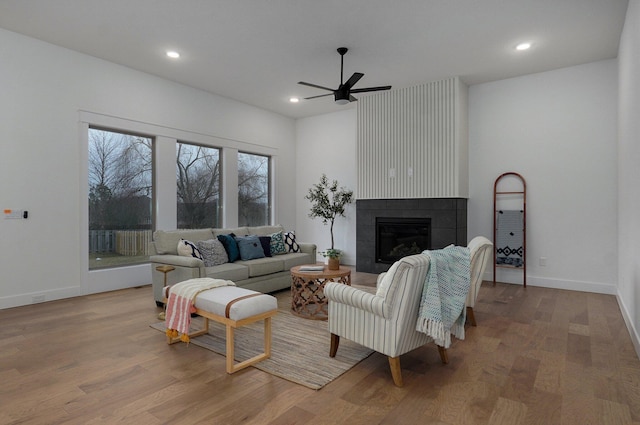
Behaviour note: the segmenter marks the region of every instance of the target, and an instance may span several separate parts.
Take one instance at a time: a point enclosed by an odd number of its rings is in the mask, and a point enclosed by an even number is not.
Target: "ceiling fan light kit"
[[[387,90],[391,89],[391,86],[367,87],[369,88],[351,89],[364,75],[363,73],[356,72],[345,82],[343,82],[343,68],[344,56],[349,49],[345,47],[340,47],[337,50],[341,57],[341,69],[340,84],[338,88],[334,89],[310,83],[300,81],[299,84],[333,92],[331,93],[304,98],[307,100],[332,95],[334,95],[335,104],[344,105],[357,100],[351,93],[362,93],[366,92]]]

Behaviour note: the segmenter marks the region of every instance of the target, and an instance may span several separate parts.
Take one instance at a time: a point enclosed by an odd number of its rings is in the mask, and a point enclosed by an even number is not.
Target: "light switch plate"
[[[3,210],[5,219],[22,219],[23,217],[23,210],[5,209]]]

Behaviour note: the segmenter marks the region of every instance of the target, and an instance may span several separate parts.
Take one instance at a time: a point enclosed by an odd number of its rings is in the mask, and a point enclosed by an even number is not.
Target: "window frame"
[[[179,144],[197,147],[199,148],[210,149],[218,151],[218,200],[216,208],[215,215],[217,218],[217,222],[207,227],[221,227],[223,217],[223,208],[222,208],[225,190],[224,189],[223,182],[224,168],[222,158],[223,148],[216,146],[210,146],[183,140],[176,140],[176,227],[180,228],[180,218],[178,212],[177,212],[179,200],[177,194],[178,187],[177,180],[177,165],[179,160],[178,155]]]
[[[156,181],[155,176],[155,147],[156,141],[154,136],[135,131],[131,131],[89,124],[86,133],[86,141],[87,157],[85,163],[87,170],[86,184],[88,189],[86,198],[87,208],[87,248],[85,252],[87,258],[89,271],[93,271],[132,266],[149,263],[149,255],[144,255],[145,259],[138,260],[119,264],[114,264],[92,267],[89,258],[91,254],[88,240],[90,231],[89,200],[90,189],[89,184],[89,144],[91,140],[88,133],[93,130],[106,132],[128,136],[144,138],[150,140],[150,153],[151,176],[150,180],[151,188],[150,194],[151,200],[151,209],[149,217],[150,221],[150,226],[149,230],[151,234],[155,230],[155,211],[156,207],[155,198],[155,185]],[[150,241],[151,235],[146,235]]]
[[[90,293],[93,288],[101,288],[120,289],[119,282],[128,281],[126,288],[134,284],[145,285],[149,283],[149,263],[131,266],[92,270],[88,267],[88,126],[154,137],[155,142],[153,152],[153,193],[154,203],[152,223],[153,230],[162,229],[174,229],[177,223],[176,210],[176,152],[175,143],[180,140],[221,149],[222,163],[221,167],[224,171],[221,177],[222,202],[220,203],[222,221],[221,227],[228,228],[237,227],[237,189],[233,190],[234,183],[237,188],[237,153],[240,151],[269,156],[272,175],[270,179],[271,215],[269,219],[272,224],[277,222],[277,207],[274,203],[277,198],[277,188],[275,184],[278,148],[197,132],[190,131],[84,110],[78,110],[78,154],[81,165],[78,170],[79,180],[79,224],[78,235],[81,289],[85,293]]]
[[[274,201],[273,188],[273,158],[271,155],[241,150],[243,151],[238,151],[237,162],[239,163],[240,155],[249,155],[258,156],[266,158],[267,170],[267,174],[266,178],[267,184],[266,191],[267,189],[267,208],[266,213],[267,219],[267,223],[259,224],[255,225],[272,225],[274,222],[273,205]],[[239,198],[238,201],[238,225],[239,223],[240,209]],[[238,186],[239,189],[239,183]]]

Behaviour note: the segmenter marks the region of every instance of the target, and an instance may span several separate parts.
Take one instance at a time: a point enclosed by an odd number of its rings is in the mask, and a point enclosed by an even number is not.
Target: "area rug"
[[[335,358],[329,357],[330,339],[327,322],[301,318],[291,313],[291,300],[290,291],[285,290],[274,294],[278,300],[278,314],[272,318],[272,356],[252,366],[258,369],[312,389],[320,389],[353,367],[371,354],[372,350],[342,338]],[[264,323],[260,321],[235,330],[235,361],[242,361],[259,354],[263,348],[263,339]],[[225,355],[225,327],[210,320],[209,333],[192,339],[191,344]],[[202,318],[193,318],[192,325],[195,329],[200,328]],[[164,321],[150,326],[155,329],[164,332]]]

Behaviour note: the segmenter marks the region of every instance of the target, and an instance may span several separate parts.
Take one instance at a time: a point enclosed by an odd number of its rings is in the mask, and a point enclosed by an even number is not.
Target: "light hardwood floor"
[[[542,424],[640,424],[640,365],[614,296],[499,284],[495,287],[485,281],[476,308],[477,327],[468,327],[465,341],[455,341],[449,352],[450,364],[442,365],[436,348],[432,343],[400,357],[405,387],[394,387],[386,358],[377,352],[319,391],[311,390],[252,368],[230,375],[225,374],[225,358],[204,349],[186,344],[167,345],[163,334],[150,328],[158,313],[149,287],[99,294],[0,311],[0,424],[262,424],[273,425],[296,424]],[[354,272],[353,284],[375,285],[375,275]]]

